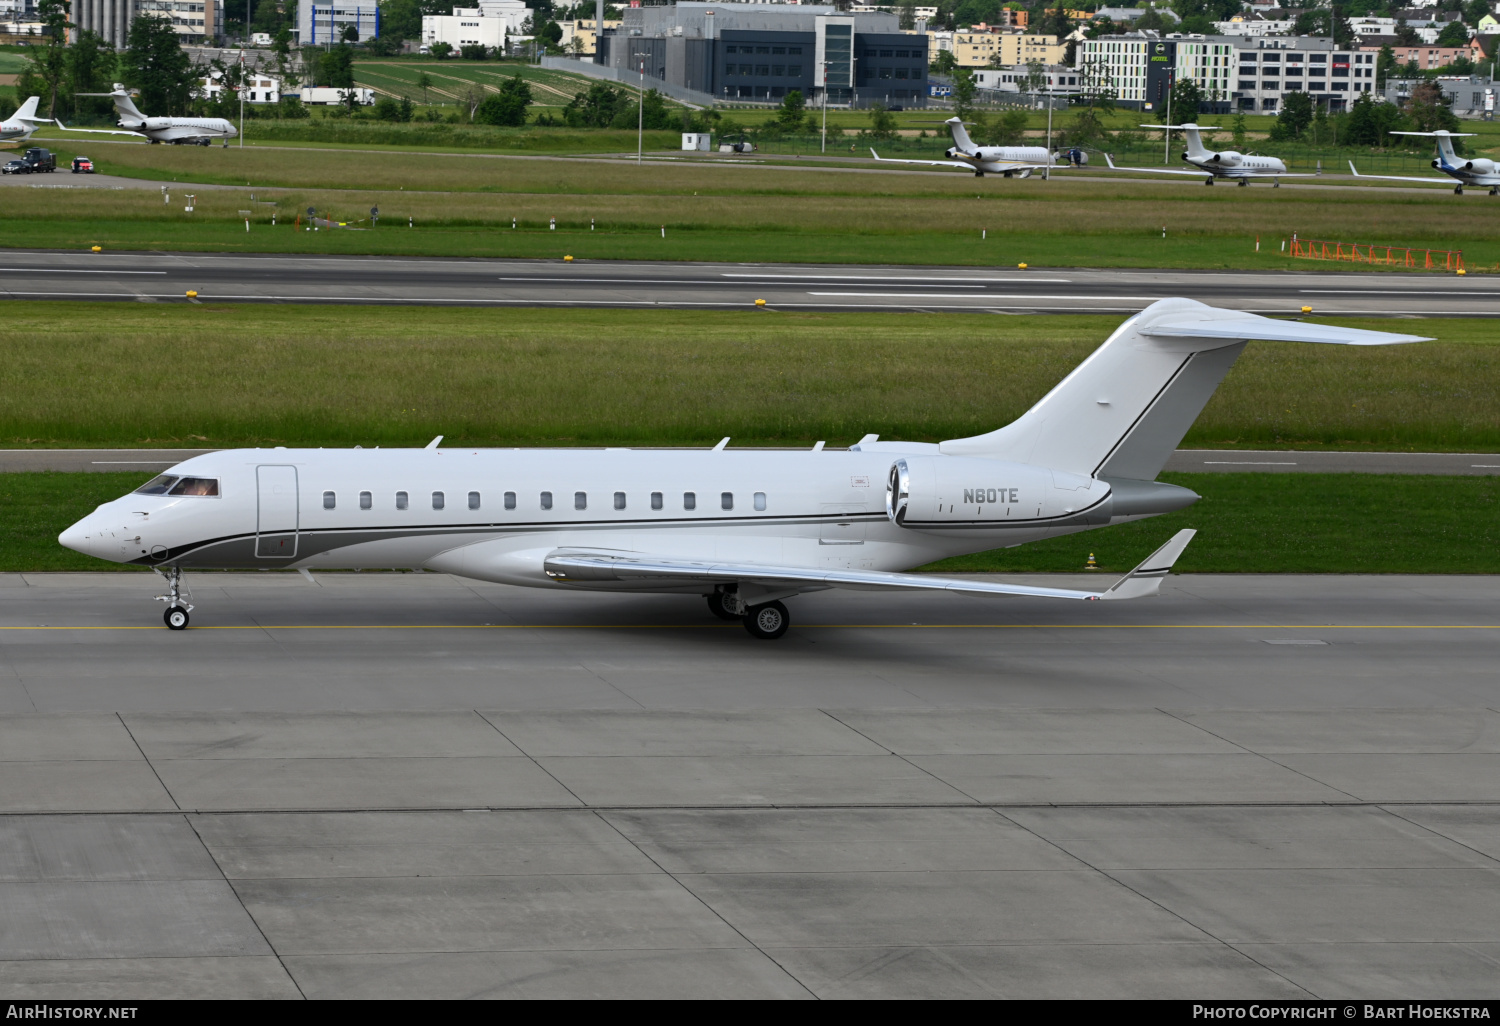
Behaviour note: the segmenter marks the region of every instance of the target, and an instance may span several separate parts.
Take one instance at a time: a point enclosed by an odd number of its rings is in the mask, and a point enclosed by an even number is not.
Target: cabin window
[[[587,509],[587,493],[580,491],[574,493],[574,509],[581,511]]]
[[[663,497],[663,493],[659,492],[652,492],[650,499],[651,510],[662,510],[664,504]]]
[[[395,494],[395,505],[397,510],[407,510],[409,506],[409,497],[407,491],[397,491]]]
[[[362,510],[368,510],[372,509],[373,503],[372,493],[368,491],[361,491],[359,494],[359,508]]]
[[[721,509],[726,510],[732,510],[734,507],[734,498],[732,492],[723,492],[721,495]]]
[[[154,478],[136,490],[136,494],[155,495],[164,495],[178,479],[175,475],[161,475]]]
[[[754,492],[754,509],[757,511],[765,511],[767,507],[766,493],[762,492]]]
[[[322,497],[322,505],[325,510],[332,510],[336,508],[336,493],[333,491],[324,491]]]
[[[690,491],[683,494],[683,508],[690,511],[696,509],[696,493]]]
[[[445,507],[445,496],[443,491],[435,491],[431,494],[432,508],[435,510],[443,510]]]
[[[470,491],[467,497],[469,510],[479,510],[481,507],[481,494],[477,491]]]
[[[219,496],[218,480],[213,479],[190,477],[183,477],[166,493],[173,496]]]
[[[615,510],[620,511],[626,509],[626,493],[622,491],[616,491],[613,497],[613,505]]]
[[[540,505],[542,510],[551,510],[553,507],[553,494],[549,491],[542,491],[540,497]]]
[[[517,497],[515,492],[511,491],[504,492],[504,508],[508,510],[515,510],[517,503]]]

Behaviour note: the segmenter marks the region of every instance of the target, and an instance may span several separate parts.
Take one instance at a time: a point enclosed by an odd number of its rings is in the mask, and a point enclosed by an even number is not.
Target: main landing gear
[[[1241,179],[1237,184],[1241,187],[1245,187],[1248,186],[1248,179]]]
[[[157,601],[166,602],[168,606],[163,617],[168,628],[174,630],[184,630],[188,625],[190,612],[194,607],[189,600],[185,606],[180,595],[181,581],[181,571],[179,567],[174,566],[165,570],[154,568],[167,581],[167,594],[155,597]]]
[[[1463,195],[1463,187],[1461,183],[1460,185],[1456,186],[1453,191],[1455,195]]]
[[[1205,179],[1205,185],[1210,187],[1214,185],[1216,180],[1211,176]]]
[[[705,597],[712,615],[725,620],[739,620],[751,636],[760,640],[775,640],[785,634],[790,625],[790,615],[782,602],[776,601],[748,607],[737,593],[726,591],[719,591]]]

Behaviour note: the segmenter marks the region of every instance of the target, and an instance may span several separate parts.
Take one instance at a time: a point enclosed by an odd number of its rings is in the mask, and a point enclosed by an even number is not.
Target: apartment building
[[[958,66],[973,67],[999,66],[1035,62],[1047,64],[1062,63],[1066,43],[1057,36],[998,31],[989,26],[982,25],[954,32],[953,51]]]

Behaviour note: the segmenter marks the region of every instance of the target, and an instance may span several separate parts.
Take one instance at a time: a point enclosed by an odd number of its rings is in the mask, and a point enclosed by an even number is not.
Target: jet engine
[[[1023,464],[976,458],[941,456],[908,456],[893,462],[887,481],[887,515],[895,525],[915,529],[931,529],[962,525],[1020,523],[1081,517],[1085,523],[1108,523],[1110,515],[1109,483],[1085,476]]]
[[[1495,170],[1495,162],[1491,160],[1482,158],[1468,161],[1463,164],[1464,170],[1478,174],[1492,174]]]

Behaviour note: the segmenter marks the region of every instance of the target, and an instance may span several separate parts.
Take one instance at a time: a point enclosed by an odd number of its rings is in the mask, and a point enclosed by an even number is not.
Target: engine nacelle
[[[1495,162],[1492,160],[1482,158],[1469,161],[1465,165],[1467,170],[1477,174],[1492,174],[1495,170]]]
[[[954,147],[950,147],[945,150],[945,157],[949,159],[954,159],[959,155],[959,151]]]
[[[1070,520],[1081,515],[1089,522],[1108,523],[1110,484],[1090,477],[1023,464],[976,458],[940,456],[907,456],[893,462],[887,481],[887,514],[896,525],[916,529],[979,524],[996,524]]]

